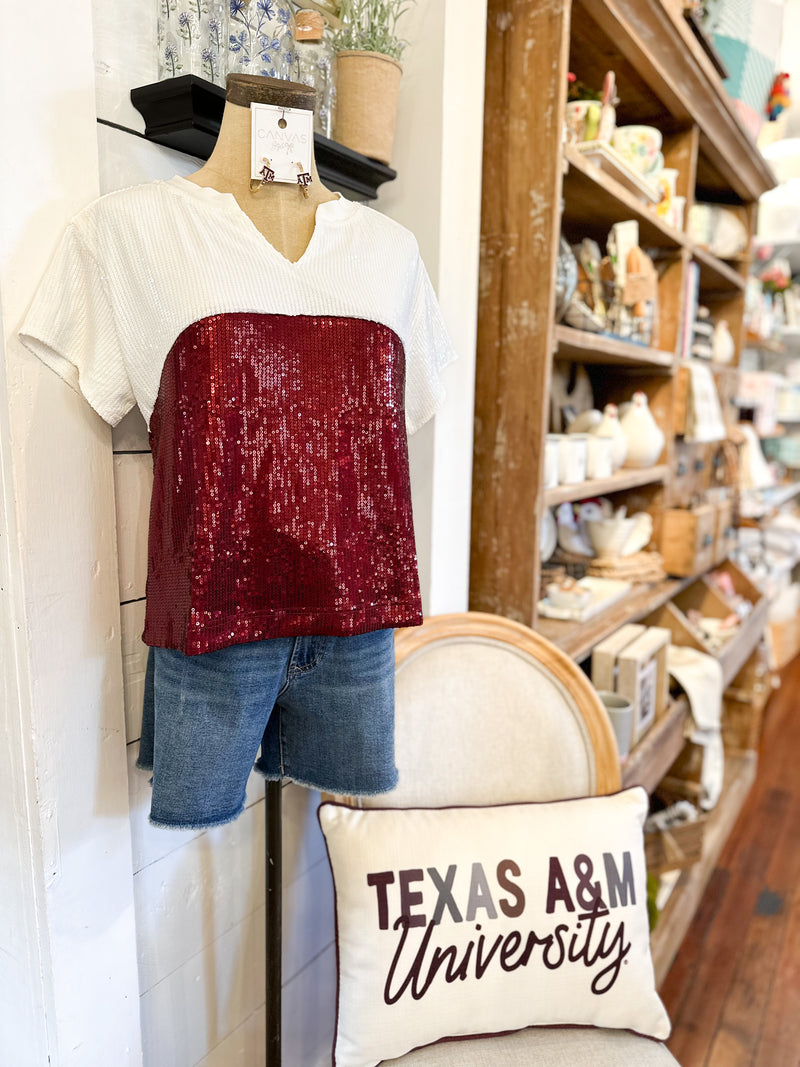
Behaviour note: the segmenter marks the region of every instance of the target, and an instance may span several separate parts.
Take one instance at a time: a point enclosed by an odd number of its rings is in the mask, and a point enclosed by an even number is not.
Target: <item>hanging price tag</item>
[[[273,181],[297,184],[299,175],[310,175],[313,149],[313,112],[309,110],[287,108],[269,104],[251,103],[251,179],[262,179],[271,172]]]

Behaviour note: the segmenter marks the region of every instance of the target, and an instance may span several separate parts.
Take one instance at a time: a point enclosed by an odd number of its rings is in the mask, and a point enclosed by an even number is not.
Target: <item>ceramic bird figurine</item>
[[[646,468],[654,465],[662,452],[666,436],[657,424],[650,411],[646,394],[640,391],[636,391],[620,420],[620,426],[627,440],[628,450],[625,466],[633,468]]]
[[[790,75],[786,72],[781,72],[776,75],[770,91],[765,111],[770,122],[776,121],[781,112],[790,106],[790,94],[789,83]]]
[[[724,365],[732,362],[735,354],[735,343],[730,331],[726,320],[720,318],[715,325],[712,337],[712,356],[713,362]]]
[[[575,433],[582,434],[595,432],[596,428],[601,422],[603,417],[601,411],[594,409],[579,412],[569,423],[567,430],[568,433]]]
[[[571,503],[563,502],[556,511],[558,546],[567,553],[585,556],[594,556],[591,545],[580,529]]]
[[[612,454],[612,466],[614,471],[622,467],[626,459],[628,448],[627,439],[621,427],[617,405],[613,403],[607,403],[603,410],[603,416],[600,422],[591,432],[598,436],[609,437],[613,439]]]

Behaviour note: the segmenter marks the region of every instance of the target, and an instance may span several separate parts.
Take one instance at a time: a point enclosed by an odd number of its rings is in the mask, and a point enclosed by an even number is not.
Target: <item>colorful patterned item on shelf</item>
[[[291,3],[287,0],[230,0],[229,72],[243,73],[288,80],[298,80],[298,67],[295,43],[295,20]]]
[[[662,133],[656,127],[641,125],[631,125],[616,128],[612,136],[612,145],[633,169],[643,175],[663,168],[664,159],[660,152],[662,141]]]
[[[163,80],[188,74],[192,74],[219,85],[224,85],[228,67],[228,0],[160,0],[157,21],[158,79]]]

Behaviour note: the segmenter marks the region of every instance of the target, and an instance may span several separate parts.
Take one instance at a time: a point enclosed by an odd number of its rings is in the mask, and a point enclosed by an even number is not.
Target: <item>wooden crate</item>
[[[702,854],[707,816],[700,814],[695,821],[674,827],[667,831],[648,832],[644,835],[647,872],[657,874],[667,870],[684,869],[691,867],[700,860]]]
[[[735,593],[750,601],[754,606],[762,599],[763,595],[759,589],[733,561],[728,559],[714,568],[716,572],[725,572],[730,576]],[[720,596],[724,595],[719,591]]]
[[[691,508],[671,508],[664,511],[661,528],[661,552],[666,573],[678,576],[687,576],[707,570],[713,561],[716,527],[716,510],[710,505],[704,504]]]
[[[726,752],[743,752],[757,750],[759,745],[764,711],[773,690],[772,680],[773,676],[768,664],[766,650],[762,642],[752,653],[723,694],[722,731]]]

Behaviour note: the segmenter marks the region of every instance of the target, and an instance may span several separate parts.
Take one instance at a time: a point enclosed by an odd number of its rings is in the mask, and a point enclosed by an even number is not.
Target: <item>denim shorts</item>
[[[246,783],[253,767],[270,780],[288,779],[310,788],[350,795],[376,794],[392,789],[397,781],[394,753],[394,630],[387,629],[354,636],[285,637],[242,644],[193,656],[165,648],[149,649],[138,768],[153,771],[150,821],[155,825],[179,828],[201,828],[229,822],[243,812]]]

